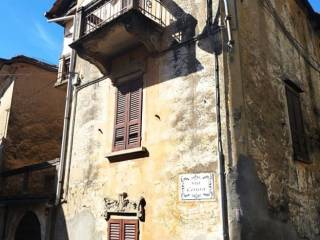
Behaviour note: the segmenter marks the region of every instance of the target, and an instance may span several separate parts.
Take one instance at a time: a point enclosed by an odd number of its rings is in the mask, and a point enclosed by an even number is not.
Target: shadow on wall
[[[55,226],[53,226],[52,239],[55,240],[67,240],[71,239],[84,240],[94,239],[95,240],[99,240],[103,239],[103,232],[96,232],[96,222],[97,220],[95,216],[87,209],[82,210],[81,212],[76,214],[74,218],[68,219],[68,224],[67,226],[65,214],[62,207],[60,205],[56,210],[55,216],[53,219],[55,223]]]
[[[253,160],[247,157],[242,155],[239,160],[237,168],[238,168],[238,176],[235,180],[237,193],[240,197],[241,211],[242,215],[240,219],[242,227],[241,239],[250,240],[271,240],[275,239],[284,240],[290,239],[291,240],[303,240],[298,237],[297,233],[294,228],[287,219],[288,213],[285,206],[276,214],[272,213],[269,207],[266,187],[261,182],[257,174],[257,171]]]
[[[162,42],[164,51],[161,55],[166,53],[167,57],[165,67],[167,68],[165,72],[168,73],[162,80],[169,80],[176,77],[185,76],[203,69],[203,67],[200,62],[196,58],[196,41],[192,41],[196,34],[197,20],[191,15],[187,13],[179,6],[175,2],[171,0],[163,0],[162,3],[165,8],[173,15],[176,20],[171,23],[170,25],[165,28],[162,38]]]
[[[65,215],[61,205],[59,205],[54,211],[53,213],[52,224],[53,222],[51,231],[52,240],[69,240],[68,230],[67,227]]]
[[[223,48],[221,41],[221,30],[218,25],[218,21],[219,13],[217,12],[211,13],[214,15],[212,21],[208,21],[200,34],[196,36],[196,32],[197,20],[191,15],[187,13],[172,0],[163,0],[162,3],[166,8],[174,17],[177,21],[172,22],[164,31],[162,42],[168,45],[167,49],[173,51],[164,51],[167,55],[167,61],[165,65],[168,71],[164,71],[171,74],[166,75],[163,80],[169,80],[176,77],[185,76],[203,70],[203,67],[196,57],[196,48],[197,46],[202,50],[210,54],[221,55]]]
[[[155,61],[162,61],[160,72],[161,72],[161,81],[167,81],[178,77],[187,76],[190,74],[200,71],[204,68],[196,57],[196,41],[195,41],[197,21],[194,17],[187,13],[172,0],[163,0],[161,3],[175,19],[168,26],[164,28],[161,39],[160,46],[161,51],[150,56],[151,58],[158,59]],[[124,75],[128,70],[128,74],[132,73],[133,66],[144,71],[145,69],[146,60],[150,57],[145,47],[142,55],[134,55],[135,49],[112,60],[112,72],[109,76],[115,82],[119,75]],[[148,87],[159,83],[156,82],[148,81]],[[133,55],[129,57],[132,52]]]

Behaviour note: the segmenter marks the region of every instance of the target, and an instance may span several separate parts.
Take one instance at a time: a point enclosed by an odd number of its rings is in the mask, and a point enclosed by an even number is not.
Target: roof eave
[[[74,0],[56,0],[55,2],[49,11],[45,12],[45,16],[47,19],[51,19],[61,17],[65,15],[68,11],[70,9],[76,4],[76,1]],[[59,23],[58,23],[58,24],[62,25]]]

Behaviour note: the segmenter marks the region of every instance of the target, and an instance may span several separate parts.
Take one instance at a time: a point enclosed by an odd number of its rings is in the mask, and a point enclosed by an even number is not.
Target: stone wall
[[[0,75],[1,100],[0,109],[1,114],[0,121],[0,137],[4,140],[1,144],[5,146],[4,159],[1,155],[1,163],[5,170],[14,170],[6,173],[0,180],[0,196],[1,200],[0,217],[0,238],[4,240],[13,240],[19,223],[24,215],[28,212],[33,212],[39,220],[41,233],[41,239],[45,240],[50,238],[50,225],[52,210],[47,202],[52,199],[56,189],[56,170],[55,165],[59,159],[62,132],[65,96],[65,88],[54,88],[57,72],[55,67],[24,56],[18,56],[8,60],[1,60]],[[42,163],[41,168],[35,171],[35,163]],[[28,168],[22,168],[27,165],[33,165],[34,169]]]
[[[60,153],[61,138],[62,134],[65,94],[65,89],[61,88],[54,88],[54,84],[58,73],[54,70],[45,68],[26,62],[17,61],[6,65],[1,68],[3,73],[8,72],[15,75],[10,111],[10,115],[7,130],[7,135],[5,141],[5,157],[4,168],[9,169],[16,168],[35,163],[51,160],[59,157]]]
[[[242,239],[320,239],[320,196],[319,191],[320,171],[320,147],[319,128],[320,98],[319,65],[317,70],[310,66],[289,40],[268,10],[260,0],[246,0],[238,3],[238,27],[239,41],[237,47],[240,51],[242,84],[244,103],[239,119],[246,124],[246,135],[242,136],[242,142],[246,143],[248,155],[240,157],[238,164],[239,175],[237,189],[241,199],[242,215]],[[311,26],[306,8],[298,6],[299,1],[290,0],[286,1],[275,1],[271,2],[288,30],[307,52],[308,57],[314,57],[319,62],[320,57],[319,36]],[[301,95],[302,107],[310,164],[294,161],[293,156],[284,81],[286,77],[297,84],[304,91]]]

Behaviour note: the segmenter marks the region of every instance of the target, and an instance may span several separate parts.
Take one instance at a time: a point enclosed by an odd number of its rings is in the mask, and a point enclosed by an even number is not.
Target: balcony
[[[78,11],[82,23],[80,30],[79,38],[69,46],[76,50],[80,57],[84,58],[98,67],[103,73],[107,74],[109,65],[113,58],[129,50],[139,46],[145,46],[149,53],[160,52],[160,38],[164,28],[174,21],[174,18],[160,0],[98,0]]]
[[[57,160],[50,161],[37,164],[31,165],[16,169],[7,171],[1,173],[0,188],[0,204],[12,204],[41,203],[52,203],[54,199],[55,195],[56,185],[56,168],[59,162],[58,158]]]

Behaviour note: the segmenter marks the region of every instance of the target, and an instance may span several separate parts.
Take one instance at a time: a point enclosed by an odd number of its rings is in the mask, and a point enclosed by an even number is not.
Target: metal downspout
[[[65,178],[64,189],[64,193],[63,202],[66,202],[68,199],[69,185],[70,169],[72,153],[73,145],[73,138],[75,122],[76,109],[77,101],[77,97],[79,89],[75,85],[74,89],[73,94],[72,100],[73,98],[73,102],[71,110],[71,117],[70,121],[69,134],[70,138],[68,140],[68,146],[66,159]]]
[[[70,109],[72,98],[72,89],[73,91],[72,83],[72,79],[73,78],[69,77],[68,82],[66,98],[65,112],[64,117],[64,123],[62,140],[60,157],[60,161],[58,173],[57,187],[56,191],[55,206],[58,206],[60,202],[62,190],[64,172],[67,144],[68,138],[70,113]]]
[[[229,47],[229,48],[233,48],[234,42],[232,35],[231,24],[231,17],[229,9],[228,0],[223,0],[225,13],[225,22],[227,30],[228,41],[227,44]]]
[[[67,87],[66,102],[65,106],[64,123],[62,141],[61,145],[60,160],[58,175],[56,194],[55,201],[55,206],[59,206],[61,198],[62,194],[63,181],[65,172],[65,166],[68,143],[70,123],[71,104],[72,100],[73,84],[73,78],[78,77],[74,70],[75,70],[75,58],[76,54],[74,50],[72,50],[70,61],[70,70],[69,68],[70,75],[68,79]],[[75,15],[72,15],[73,23],[73,41],[75,40],[76,34],[76,19]],[[49,21],[51,22],[55,22],[60,21],[65,19],[63,18],[56,18],[58,19],[53,19]],[[71,19],[71,16],[68,16],[68,19]]]
[[[222,226],[223,240],[229,240],[228,215],[227,192],[226,187],[226,178],[225,163],[225,159],[222,144],[221,118],[221,114],[220,93],[220,82],[219,65],[219,61],[218,56],[215,52],[215,88],[216,114],[217,134],[218,164],[219,172],[220,194],[220,204],[221,210]]]
[[[215,92],[215,107],[216,115],[217,135],[217,139],[218,169],[219,173],[220,197],[220,202],[222,225],[222,234],[224,240],[230,240],[229,234],[228,217],[228,209],[227,196],[226,181],[225,158],[223,150],[222,138],[221,121],[221,111],[220,88],[220,82],[219,53],[214,50],[214,70]],[[220,31],[216,32],[212,30],[213,24],[213,19],[212,8],[212,0],[207,0],[207,25],[209,30],[209,34],[214,40],[215,34],[222,34]],[[228,36],[228,45],[231,49],[233,45],[232,35],[231,37],[230,19],[228,7],[225,7],[226,15],[229,17],[226,17],[226,21]],[[227,5],[226,0],[224,0],[224,4]],[[223,42],[223,37],[220,38]],[[222,47],[223,45],[222,41],[221,43]],[[215,44],[214,42],[211,44]]]

